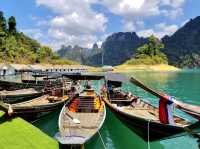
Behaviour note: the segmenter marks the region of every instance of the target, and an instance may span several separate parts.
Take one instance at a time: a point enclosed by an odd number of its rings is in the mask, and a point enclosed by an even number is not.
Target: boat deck
[[[92,136],[97,132],[104,118],[104,112],[103,110],[97,113],[86,113],[72,112],[67,109],[66,107],[64,113],[68,112],[67,113],[62,115],[61,120],[62,127],[60,127],[61,136],[64,138],[63,143],[66,144],[83,144]],[[80,122],[80,124],[77,124],[73,122],[73,119],[68,116],[69,115],[75,119],[78,119]]]
[[[160,122],[159,119],[159,113],[158,109],[146,103],[139,99],[137,99],[137,101],[131,105],[127,106],[120,106],[122,107],[115,105],[117,104],[111,104],[119,110],[127,113],[128,114],[138,117],[143,118],[145,119],[154,121],[159,123]],[[182,127],[186,126],[190,124],[189,122],[176,116],[174,116],[174,120],[176,125],[178,126],[182,126]]]
[[[23,89],[12,91],[8,91],[6,90],[0,91],[0,96],[13,95],[22,95],[31,94],[38,93],[38,91],[34,90],[36,89],[30,88],[28,89]]]
[[[48,104],[55,103],[57,101],[62,101],[69,99],[68,98],[68,96],[60,97],[61,98],[57,97],[59,98],[54,97],[56,98],[56,100],[55,102],[51,102],[48,98],[51,96],[45,95],[38,98],[35,98],[35,99],[24,102],[19,103],[15,104],[12,104],[12,107],[16,107],[14,106],[18,107],[22,106],[20,107],[32,106],[36,106]],[[59,100],[58,99],[58,98],[61,99]]]

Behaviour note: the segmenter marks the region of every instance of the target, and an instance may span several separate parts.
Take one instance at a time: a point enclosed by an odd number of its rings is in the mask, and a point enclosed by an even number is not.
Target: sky
[[[0,10],[3,11],[6,17],[15,16],[17,21],[17,29],[42,43],[51,47],[55,50],[59,49],[63,45],[78,45],[90,48],[95,43],[101,44],[106,38],[108,36],[116,32],[136,32],[139,37],[147,37],[153,34],[159,38],[161,38],[165,35],[171,35],[192,18],[194,18],[199,15],[200,4],[200,0],[0,0]]]

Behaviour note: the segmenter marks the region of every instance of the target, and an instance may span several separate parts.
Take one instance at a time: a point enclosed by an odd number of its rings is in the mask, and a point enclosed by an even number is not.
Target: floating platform
[[[45,134],[37,128],[24,120],[20,118],[7,119],[3,117],[3,112],[0,111],[0,148],[3,149],[48,149],[59,149],[59,145],[58,142],[47,135]]]

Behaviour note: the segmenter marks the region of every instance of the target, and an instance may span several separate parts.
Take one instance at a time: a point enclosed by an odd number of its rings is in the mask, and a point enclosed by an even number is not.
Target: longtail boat
[[[184,103],[175,99],[173,99],[174,104],[175,102],[176,107],[183,111],[184,112],[197,119],[200,121],[200,106],[188,104],[189,103]],[[159,98],[164,98],[162,99],[168,100],[169,96],[171,99],[171,96],[166,94],[166,93],[159,92],[153,89],[148,87],[145,85],[140,81],[132,77],[131,76],[130,82],[138,86],[146,91]]]
[[[21,79],[21,82],[10,81],[6,80],[0,80],[0,89],[3,90],[11,90],[9,91],[23,89],[28,88],[43,89],[45,87],[51,87],[57,85],[61,85],[62,87],[62,79],[60,79],[62,75],[59,73],[50,73],[44,72],[39,74],[35,74],[31,75],[35,78],[35,80],[27,80]],[[41,79],[39,80],[36,78],[40,78]],[[43,80],[40,80],[42,79],[43,77]]]
[[[22,89],[29,88],[33,88],[40,89],[44,88],[44,85],[32,83],[25,83],[19,82],[15,82],[4,80],[0,80],[0,86],[2,90],[7,90],[9,91]]]
[[[126,125],[127,127],[146,141],[154,141],[166,139],[183,135],[190,130],[190,132],[193,132],[193,129],[199,128],[200,126],[199,122],[193,123],[179,116],[173,115],[174,124],[166,123],[164,123],[160,121],[159,110],[158,108],[136,96],[133,95],[129,92],[124,92],[121,88],[123,82],[128,80],[128,79],[119,75],[113,74],[109,74],[106,78],[106,85],[102,90],[102,97],[108,107],[120,121]]]
[[[41,96],[43,93],[43,91],[36,91],[38,90],[31,88],[27,88],[29,89],[23,89],[11,91],[5,91],[7,90],[0,91],[0,100],[4,101],[3,102],[12,104],[13,103],[20,102],[31,99]]]
[[[84,144],[89,140],[99,131],[103,124],[106,116],[106,111],[104,103],[101,99],[99,95],[98,97],[94,90],[90,89],[86,89],[78,96],[69,101],[62,109],[59,118],[59,131],[60,133],[56,135],[57,140],[62,144],[75,145],[80,145]]]
[[[22,81],[21,79],[22,83],[27,83],[31,84],[44,85],[45,83],[45,81],[43,80],[34,80],[22,79]]]
[[[43,96],[27,101],[19,103],[13,104],[1,103],[0,105],[0,109],[1,109],[6,112],[7,115],[10,116],[19,116],[27,120],[31,121],[36,119],[43,115],[51,112],[63,106],[63,104],[70,98],[67,96],[61,96],[63,97],[55,96],[43,95]]]
[[[103,124],[106,116],[106,109],[104,103],[99,95],[88,85],[86,85],[86,89],[85,89],[78,95],[67,102],[63,107],[60,113],[59,120],[59,133],[57,133],[55,137],[61,144],[65,144],[69,145],[73,147],[78,145],[79,147],[84,144],[89,140],[99,131]],[[103,77],[96,76],[86,75],[88,76],[82,75],[80,75],[74,78],[74,76],[68,77],[72,79],[72,78],[80,80],[97,80],[102,78]]]

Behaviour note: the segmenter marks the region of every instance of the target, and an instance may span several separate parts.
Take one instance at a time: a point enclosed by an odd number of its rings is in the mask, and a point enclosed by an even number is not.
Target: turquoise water
[[[183,101],[189,103],[200,105],[200,71],[184,71],[182,72],[169,72],[165,73],[161,72],[136,72],[125,74],[128,76],[133,76],[144,82],[146,84],[158,90],[165,92],[170,95],[175,97],[175,98]],[[100,132],[104,142],[107,149],[147,149],[148,147],[147,143],[143,141],[140,137],[133,133],[127,128],[117,119],[113,115],[108,109],[107,111],[107,117],[105,122]],[[197,145],[196,140],[188,136],[187,136],[161,141],[150,143],[151,149],[198,149]],[[45,117],[34,123],[38,127],[42,130],[49,135],[53,137],[58,130],[57,122],[59,111],[57,111]],[[152,103],[156,105],[159,102],[156,98],[146,93],[142,90],[132,84],[126,83],[123,88],[130,91],[135,94]],[[98,134],[88,142],[85,146],[86,149],[103,149],[103,145],[99,136]],[[191,118],[184,114],[177,112],[187,118],[192,120]],[[95,83],[97,90],[100,85],[99,83]]]

